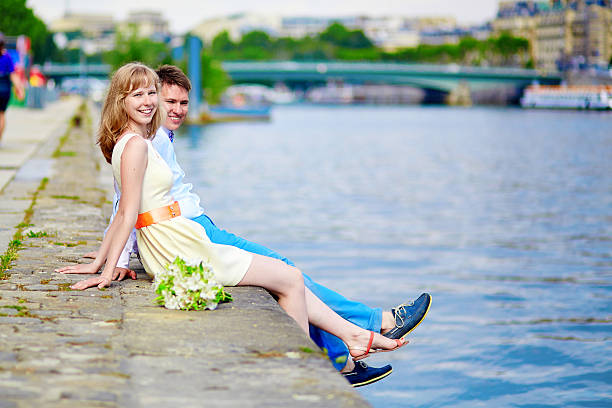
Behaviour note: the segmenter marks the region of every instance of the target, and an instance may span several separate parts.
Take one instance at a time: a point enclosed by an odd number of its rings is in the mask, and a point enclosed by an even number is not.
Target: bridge
[[[62,79],[72,77],[95,77],[103,79],[108,79],[111,72],[111,66],[106,64],[68,64],[46,63],[41,68],[42,73],[47,77],[61,82]]]
[[[519,96],[521,89],[534,82],[546,85],[560,84],[562,78],[559,74],[545,75],[535,70],[515,68],[458,66],[454,64],[440,65],[369,62],[305,62],[283,61],[266,62],[247,61],[243,62],[223,62],[222,67],[236,83],[260,83],[271,84],[282,82],[292,87],[306,88],[316,84],[324,84],[331,81],[355,84],[383,84],[406,85],[422,89],[431,95],[437,95],[430,99],[435,100],[441,95],[451,93],[462,87],[473,93],[505,90]],[[43,66],[43,74],[58,80],[73,76],[90,76],[107,78],[111,71],[110,66],[102,64],[88,65],[73,65],[47,64]]]
[[[455,65],[435,65],[369,62],[225,62],[221,65],[235,82],[244,82],[325,83],[331,81],[339,81],[356,84],[371,83],[407,85],[423,89],[447,93],[453,91],[461,84],[467,85],[471,91],[478,91],[505,87],[522,88],[536,81],[545,85],[559,84],[562,79],[560,75],[544,75],[534,70],[517,68],[481,67],[471,67]]]

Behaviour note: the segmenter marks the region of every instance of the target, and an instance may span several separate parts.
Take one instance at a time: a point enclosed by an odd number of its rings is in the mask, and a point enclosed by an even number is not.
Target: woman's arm
[[[99,250],[97,258],[91,265],[98,270],[106,259],[106,263],[101,275],[79,282],[72,286],[73,289],[85,289],[96,285],[100,288],[110,285],[112,279],[115,266],[130,234],[136,222],[141,200],[143,179],[147,164],[147,151],[148,147],[144,139],[140,137],[132,137],[127,143],[121,157],[121,178],[122,192],[117,213],[110,226]]]

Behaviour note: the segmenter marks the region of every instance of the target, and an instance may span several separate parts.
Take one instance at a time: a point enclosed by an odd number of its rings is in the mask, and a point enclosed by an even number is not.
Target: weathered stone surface
[[[106,290],[71,291],[68,286],[84,277],[54,273],[55,268],[85,260],[80,256],[97,248],[110,214],[109,201],[112,197],[112,175],[94,143],[93,131],[85,120],[83,128],[72,128],[64,142],[59,138],[66,133],[68,120],[76,111],[78,103],[70,101],[52,109],[53,119],[47,112],[20,124],[10,117],[8,132],[19,132],[28,143],[35,144],[37,148],[23,147],[18,158],[12,159],[19,173],[0,192],[0,254],[4,252],[19,223],[26,221],[29,225],[22,230],[24,236],[30,230],[46,236],[22,237],[23,244],[6,280],[0,280],[0,407],[241,407],[365,407],[369,406],[333,368],[316,346],[279,307],[264,289],[251,287],[229,288],[235,302],[220,305],[216,311],[184,312],[167,310],[154,305],[150,279],[135,258],[131,264],[138,272],[138,279],[115,283]],[[18,149],[16,137],[8,137],[12,149]],[[40,183],[45,174],[50,174],[48,184]],[[57,151],[72,152],[66,155],[53,155]],[[34,199],[33,212],[25,216]]]

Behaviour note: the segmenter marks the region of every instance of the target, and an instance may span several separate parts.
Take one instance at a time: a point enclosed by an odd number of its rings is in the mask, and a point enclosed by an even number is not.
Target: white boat
[[[532,85],[526,88],[520,102],[522,107],[527,108],[579,109],[586,109],[601,110],[612,109],[612,86],[550,86]]]

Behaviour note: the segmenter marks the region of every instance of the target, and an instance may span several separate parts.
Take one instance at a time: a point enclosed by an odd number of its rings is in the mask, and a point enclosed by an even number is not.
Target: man
[[[182,215],[204,226],[209,239],[214,243],[236,246],[247,251],[279,259],[293,266],[292,262],[267,248],[251,242],[218,228],[202,210],[199,197],[191,192],[192,185],[183,183],[185,174],[177,162],[173,146],[174,134],[188,116],[190,81],[181,70],[174,66],[164,65],[156,71],[162,84],[160,98],[160,104],[165,108],[167,116],[163,125],[158,131],[151,143],[173,172],[173,185],[171,192],[174,199],[179,202]],[[413,303],[403,304],[387,312],[377,309],[370,308],[360,303],[351,301],[337,293],[313,281],[304,274],[305,285],[317,296],[339,315],[357,325],[366,329],[383,333],[386,337],[398,339],[405,336],[423,320],[429,308],[431,297],[425,293]],[[333,364],[353,386],[361,386],[375,382],[389,375],[392,371],[390,364],[380,368],[370,367],[361,361],[356,364],[349,356],[348,348],[340,339],[316,327],[310,326],[310,335],[317,345],[327,351],[329,357]],[[120,280],[128,276],[135,280],[136,274],[128,268],[129,254],[135,251],[135,231],[133,231],[117,265],[114,278]],[[120,191],[115,182],[115,192],[114,205],[116,210]],[[96,273],[85,268],[79,273]],[[88,253],[86,257],[95,257],[95,253]]]

